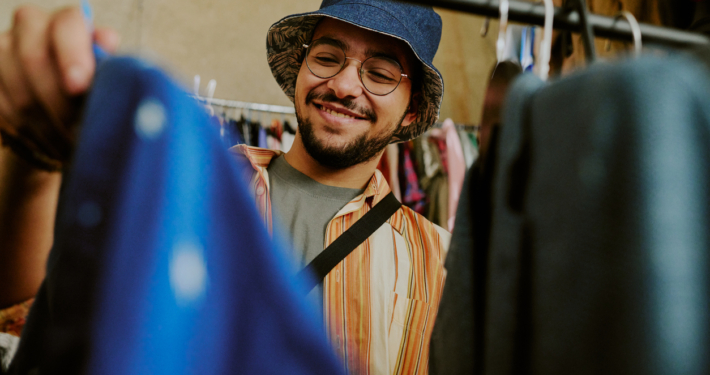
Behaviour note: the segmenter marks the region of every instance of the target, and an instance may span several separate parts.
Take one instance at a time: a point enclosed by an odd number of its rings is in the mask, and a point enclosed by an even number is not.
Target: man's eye
[[[315,57],[316,62],[317,62],[322,65],[329,66],[335,65],[339,65],[339,63],[338,59],[331,55],[319,55]]]
[[[373,81],[377,83],[391,83],[396,82],[391,72],[384,70],[368,70],[367,73],[367,77]]]

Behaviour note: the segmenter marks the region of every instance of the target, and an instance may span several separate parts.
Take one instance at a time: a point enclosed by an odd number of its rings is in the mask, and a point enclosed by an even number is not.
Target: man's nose
[[[360,67],[361,63],[359,60],[347,58],[345,67],[335,76],[330,79],[327,84],[327,87],[332,90],[339,99],[343,99],[349,97],[359,97],[363,92],[364,88],[360,79]]]

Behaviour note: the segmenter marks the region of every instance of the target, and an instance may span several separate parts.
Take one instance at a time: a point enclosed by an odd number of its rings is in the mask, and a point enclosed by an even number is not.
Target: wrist
[[[37,146],[33,142],[0,129],[0,140],[3,147],[9,150],[26,163],[28,167],[50,172],[56,172],[62,170],[62,162],[52,158],[41,152]]]

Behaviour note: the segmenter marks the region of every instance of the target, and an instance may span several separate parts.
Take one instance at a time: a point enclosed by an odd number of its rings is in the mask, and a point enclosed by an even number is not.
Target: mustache
[[[318,100],[322,102],[336,103],[347,109],[364,117],[369,121],[373,123],[377,121],[377,115],[370,109],[362,107],[350,99],[340,99],[332,93],[328,92],[324,93],[319,93],[311,90],[306,97],[305,101],[306,105],[311,104],[314,100]]]

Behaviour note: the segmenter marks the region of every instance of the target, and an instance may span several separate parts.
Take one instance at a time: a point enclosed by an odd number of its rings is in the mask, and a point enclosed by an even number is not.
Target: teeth
[[[322,107],[323,110],[328,113],[337,117],[344,118],[352,119],[356,119],[355,117],[340,113],[333,111],[325,107]]]

